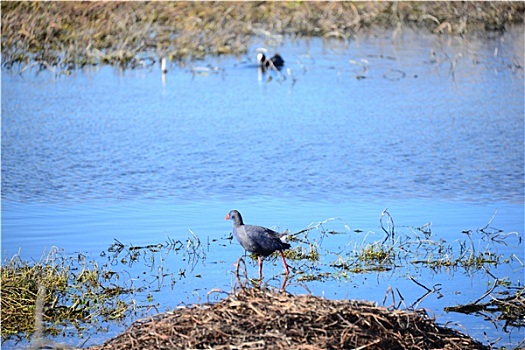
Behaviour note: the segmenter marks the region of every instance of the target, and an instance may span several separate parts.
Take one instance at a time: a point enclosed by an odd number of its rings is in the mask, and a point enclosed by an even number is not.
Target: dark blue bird
[[[237,210],[231,210],[225,217],[226,220],[233,219],[233,232],[235,236],[244,249],[256,255],[257,255],[259,264],[259,276],[262,281],[262,270],[263,258],[278,250],[281,255],[286,275],[288,275],[289,271],[283,251],[290,248],[290,245],[282,240],[283,234],[279,233],[267,228],[259,226],[245,225],[241,215]]]

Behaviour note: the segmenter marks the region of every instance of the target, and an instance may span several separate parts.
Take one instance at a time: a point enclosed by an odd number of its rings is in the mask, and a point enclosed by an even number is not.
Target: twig
[[[495,289],[498,284],[499,280],[496,278],[491,288],[479,298],[471,304],[473,305],[477,304],[479,302],[487,296]]]
[[[394,237],[395,233],[394,228],[395,227],[393,219],[387,210],[389,208],[385,208],[381,214],[380,219],[380,224],[382,229],[386,234],[385,241],[384,239],[383,244],[387,241],[390,236],[392,237],[392,241],[394,241]],[[387,216],[390,222],[390,232],[386,230],[383,224],[383,217],[386,216]]]
[[[248,279],[246,264],[242,256],[237,260],[236,265],[235,275],[241,289],[245,289],[246,288],[246,284],[243,284],[240,277],[239,272],[241,261],[244,266],[244,276],[245,280],[249,280]]]
[[[433,291],[416,280],[411,276],[408,277],[415,283],[429,292],[431,292]]]
[[[380,340],[382,339],[376,339],[376,340],[372,342],[362,346],[356,348],[353,350],[362,350],[372,346],[382,341]]]
[[[484,232],[484,230],[488,228],[491,224],[496,215],[498,210],[496,209],[493,215],[489,221],[483,228],[479,229],[479,231]]]

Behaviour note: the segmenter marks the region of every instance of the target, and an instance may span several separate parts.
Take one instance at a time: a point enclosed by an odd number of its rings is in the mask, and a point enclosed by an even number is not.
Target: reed
[[[522,2],[300,2],[1,2],[2,41],[1,45],[2,63],[7,69],[19,64],[23,68],[35,67],[63,74],[87,65],[112,64],[127,68],[139,68],[151,65],[166,57],[180,64],[209,55],[241,55],[246,53],[254,38],[263,39],[270,46],[275,46],[284,34],[291,37],[314,36],[350,40],[355,33],[375,26],[397,28],[401,26],[413,26],[422,27],[437,34],[443,33],[460,34],[477,30],[501,31],[514,23],[522,23],[525,6]]]

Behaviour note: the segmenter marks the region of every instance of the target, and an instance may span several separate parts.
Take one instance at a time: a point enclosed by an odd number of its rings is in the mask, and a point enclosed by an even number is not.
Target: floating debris
[[[450,306],[445,308],[445,312],[457,312],[467,314],[484,312],[489,313],[497,315],[493,317],[485,316],[490,318],[493,323],[503,319],[505,323],[504,327],[514,327],[518,328],[525,327],[525,287],[510,287],[504,291],[495,293],[496,297],[491,294],[500,282],[496,279],[491,289],[476,301],[465,305]],[[479,302],[486,297],[489,296],[490,300],[484,303]]]

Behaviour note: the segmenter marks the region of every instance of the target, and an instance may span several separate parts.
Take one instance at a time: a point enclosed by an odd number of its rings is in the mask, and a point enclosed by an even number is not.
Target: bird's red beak
[[[229,220],[230,218],[230,214],[228,213],[225,218],[225,220]]]

